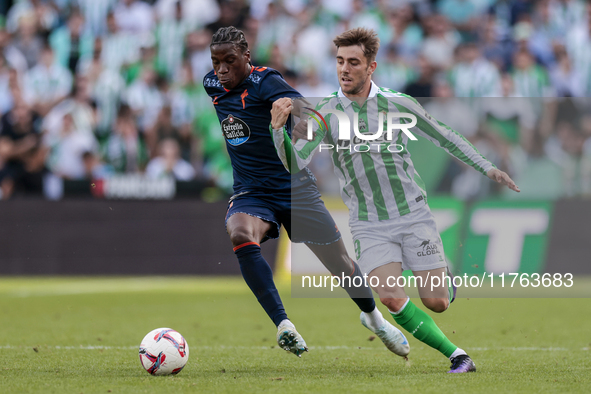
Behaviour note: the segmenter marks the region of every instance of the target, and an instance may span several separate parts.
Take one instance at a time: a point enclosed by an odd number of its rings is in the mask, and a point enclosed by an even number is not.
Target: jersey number
[[[356,259],[359,260],[360,258],[361,251],[360,242],[359,240],[355,240],[354,243],[355,252],[356,256]]]

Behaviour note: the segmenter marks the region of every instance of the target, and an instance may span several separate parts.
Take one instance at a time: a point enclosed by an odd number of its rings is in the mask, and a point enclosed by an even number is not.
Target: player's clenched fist
[[[271,121],[271,125],[273,129],[278,129],[282,128],[285,124],[291,112],[293,107],[292,100],[289,98],[281,98],[273,103],[271,111],[272,120]]]

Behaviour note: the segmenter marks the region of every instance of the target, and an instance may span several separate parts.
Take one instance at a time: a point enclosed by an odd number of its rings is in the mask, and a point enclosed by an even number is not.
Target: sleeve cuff
[[[492,169],[496,169],[497,167],[491,162],[487,162],[487,163],[483,168],[483,174],[486,175]]]

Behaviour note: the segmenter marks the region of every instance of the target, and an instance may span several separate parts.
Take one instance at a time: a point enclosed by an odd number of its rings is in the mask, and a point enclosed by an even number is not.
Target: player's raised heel
[[[286,321],[281,322],[278,328],[277,338],[277,342],[280,347],[285,350],[294,354],[299,357],[305,352],[309,352],[307,346],[304,340],[300,334],[296,330],[294,325],[288,320],[284,320]]]
[[[360,316],[361,323],[368,329],[376,334],[388,349],[397,355],[405,358],[410,352],[410,347],[406,338],[402,332],[387,321],[385,319],[383,325],[379,328],[374,330],[368,323],[364,313],[362,312]]]
[[[451,365],[449,373],[458,373],[475,372],[476,368],[474,363],[468,355],[459,355],[451,360]]]

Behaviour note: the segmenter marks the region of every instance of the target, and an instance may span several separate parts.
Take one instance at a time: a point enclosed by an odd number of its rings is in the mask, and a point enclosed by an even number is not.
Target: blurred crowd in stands
[[[421,101],[432,115],[462,133],[500,168],[507,169],[521,187],[523,198],[559,198],[591,195],[591,100],[584,98],[591,95],[591,4],[580,0],[232,0],[4,0],[0,5],[0,189],[3,200],[19,194],[41,194],[48,177],[71,180],[102,179],[118,174],[143,172],[149,178],[172,176],[181,181],[202,179],[230,194],[233,176],[217,117],[200,81],[211,68],[209,45],[212,33],[220,27],[233,25],[245,31],[255,65],[274,67],[306,97],[322,97],[337,90],[332,37],[349,28],[363,26],[377,30],[381,43],[375,80],[380,85],[417,97],[434,98]],[[482,176],[454,161],[439,149],[422,144],[409,148],[432,193],[447,193],[463,199],[489,197],[501,193]],[[330,163],[320,157],[314,168],[323,190],[336,191]]]

